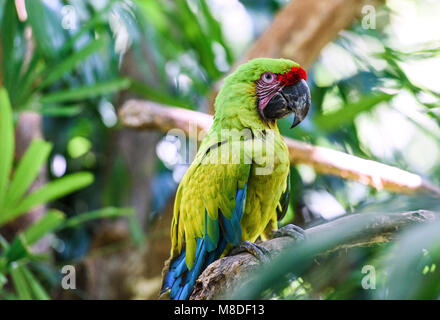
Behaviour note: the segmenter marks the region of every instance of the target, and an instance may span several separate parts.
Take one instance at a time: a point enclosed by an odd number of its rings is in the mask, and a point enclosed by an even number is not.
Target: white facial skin
[[[256,81],[256,89],[258,100],[258,109],[261,115],[262,111],[266,106],[273,96],[284,87],[278,79],[278,75],[270,72],[266,72],[261,75],[260,79]]]

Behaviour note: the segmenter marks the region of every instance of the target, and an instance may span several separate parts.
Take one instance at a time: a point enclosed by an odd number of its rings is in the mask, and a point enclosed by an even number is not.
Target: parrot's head
[[[225,79],[225,83],[219,94],[230,98],[224,99],[230,112],[232,108],[241,108],[237,114],[238,117],[249,117],[251,112],[255,112],[263,123],[272,123],[293,113],[294,119],[291,128],[299,124],[306,116],[310,107],[311,101],[310,91],[306,82],[307,78],[306,71],[299,65],[291,60],[283,59],[257,58],[239,66],[236,71]],[[245,98],[247,100],[246,107],[242,109],[241,104],[227,103],[233,101],[231,94],[243,103]],[[222,107],[216,105],[216,112]],[[240,94],[243,98],[239,98]]]

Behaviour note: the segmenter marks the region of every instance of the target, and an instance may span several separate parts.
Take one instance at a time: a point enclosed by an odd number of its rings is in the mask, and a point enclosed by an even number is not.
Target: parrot
[[[201,143],[192,163],[181,180],[176,192],[171,230],[171,248],[170,257],[165,263],[161,291],[161,299],[186,300],[192,295],[197,278],[213,261],[230,254],[247,251],[263,261],[268,258],[268,250],[254,242],[276,236],[289,235],[298,239],[304,236],[304,230],[292,224],[278,229],[278,222],[285,215],[289,203],[290,187],[290,164],[288,148],[277,126],[277,120],[293,114],[292,128],[298,125],[307,116],[311,103],[310,91],[307,82],[307,72],[297,63],[287,59],[257,58],[242,64],[232,73],[226,77],[214,102],[215,113],[212,125]]]

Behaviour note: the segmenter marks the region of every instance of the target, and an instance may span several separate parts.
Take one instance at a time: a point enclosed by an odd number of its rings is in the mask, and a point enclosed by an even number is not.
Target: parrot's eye
[[[276,75],[272,73],[268,72],[264,72],[266,73],[263,73],[261,77],[264,82],[270,84],[268,83],[272,83],[276,78]]]

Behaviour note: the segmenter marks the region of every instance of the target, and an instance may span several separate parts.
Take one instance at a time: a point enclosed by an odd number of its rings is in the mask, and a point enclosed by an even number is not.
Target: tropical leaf
[[[340,109],[332,113],[323,115],[324,114],[317,115],[313,121],[321,128],[329,131],[339,129],[340,127],[352,122],[357,115],[363,112],[370,110],[378,104],[384,102],[391,100],[395,96],[395,94],[379,93],[375,93],[361,97],[359,101],[349,104],[345,105]]]
[[[35,243],[39,240],[45,235],[53,231],[58,228],[62,224],[65,219],[65,215],[61,212],[57,210],[49,210],[46,214],[31,226],[23,233],[26,244],[30,246]]]
[[[53,231],[62,224],[65,218],[64,214],[56,210],[50,210],[41,218],[29,227],[23,232],[17,235],[14,239],[11,244],[7,249],[5,255],[7,259],[8,263],[14,262],[24,258],[31,255],[30,247],[44,236],[49,233]]]
[[[85,213],[80,214],[68,219],[60,228],[74,228],[79,226],[79,225],[91,220],[106,218],[113,218],[132,215],[136,212],[131,208],[119,208],[109,207]]]
[[[14,207],[20,199],[31,185],[40,172],[42,166],[46,161],[52,148],[52,144],[39,139],[34,139],[22,158],[16,170],[8,191],[6,198],[6,207]]]
[[[162,92],[155,90],[155,89],[135,80],[132,80],[129,90],[134,93],[140,96],[153,101],[166,105],[182,107],[182,108],[195,109],[195,108],[191,102],[186,100],[171,96]]]
[[[13,161],[14,151],[14,138],[13,123],[12,112],[9,100],[8,94],[5,88],[0,88],[0,155],[1,153],[0,160],[0,221],[3,214],[2,210],[5,200],[9,177]]]
[[[40,98],[40,103],[44,104],[49,103],[62,103],[70,101],[76,101],[95,97],[107,94],[126,89],[130,86],[131,82],[128,78],[121,78],[119,79],[113,80],[106,82],[98,83],[94,85],[89,86],[85,86],[72,89],[58,91],[44,96]]]
[[[40,283],[26,266],[22,266],[22,271],[21,269],[22,274],[27,282],[30,290],[34,299],[41,300],[50,300],[50,298],[48,294],[41,284]]]
[[[38,110],[39,113],[45,116],[64,117],[71,117],[79,115],[83,110],[83,109],[82,105],[76,104],[74,105],[67,105],[63,106],[59,105],[48,105],[44,106]]]
[[[93,174],[86,172],[78,172],[50,182],[42,187],[34,191],[22,200],[18,206],[7,208],[6,212],[0,217],[0,225],[1,225],[17,217],[38,205],[49,202],[56,199],[90,185],[93,181]]]
[[[438,270],[440,259],[440,221],[429,224],[413,227],[402,234],[401,239],[390,247],[381,257],[381,262],[388,275],[384,285],[380,289],[375,292],[375,298],[382,299],[438,299],[440,294],[440,270]]]
[[[28,21],[32,28],[33,34],[37,43],[37,50],[49,59],[56,59],[58,53],[61,45],[65,40],[66,36],[65,31],[61,26],[61,21],[50,8],[46,7],[45,3],[41,0],[26,0],[25,3],[28,14]]]
[[[10,272],[12,280],[13,283],[18,295],[19,300],[28,300],[32,299],[31,289],[28,284],[27,282],[21,266],[17,263],[13,263]]]
[[[74,34],[63,46],[60,51],[60,56],[64,56],[66,54],[72,49],[79,39],[89,32],[95,30],[100,26],[106,24],[105,14],[107,14],[109,9],[110,9],[115,1],[116,0],[112,0],[107,3],[103,9],[95,13],[90,20],[86,21],[81,27],[79,31]]]
[[[92,54],[98,51],[105,43],[104,38],[100,38],[90,42],[80,50],[74,53],[66,59],[59,63],[54,66],[48,66],[43,82],[40,84],[39,89],[42,89],[52,84],[57,81],[69,72],[73,70],[82,62],[88,57]]]
[[[18,19],[16,14],[15,5],[13,1],[6,1],[4,5],[3,17],[1,23],[0,28],[2,51],[2,73],[5,86],[9,89],[17,82],[15,80],[19,73],[14,72],[15,63],[14,65],[14,40],[16,36],[17,32]]]

